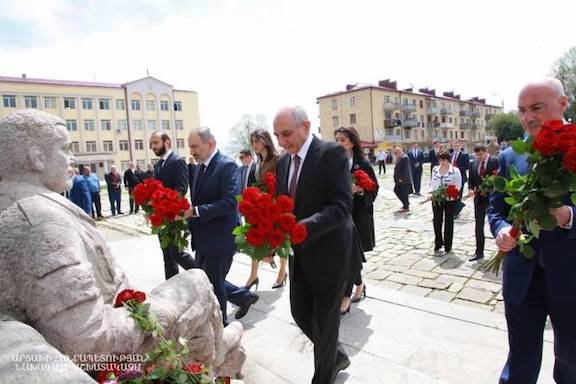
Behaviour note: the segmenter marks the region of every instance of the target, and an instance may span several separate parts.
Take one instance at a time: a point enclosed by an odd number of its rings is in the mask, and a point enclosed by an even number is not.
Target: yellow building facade
[[[457,140],[466,143],[484,142],[487,135],[487,122],[496,114],[502,112],[502,107],[487,104],[484,99],[475,97],[465,101],[453,92],[445,92],[441,95],[436,95],[436,91],[425,88],[418,89],[398,89],[395,81],[383,80],[378,85],[362,84],[347,85],[346,90],[318,97],[320,117],[320,131],[323,136],[329,137],[337,127],[353,127],[358,130],[364,147],[369,148],[379,147],[384,149],[397,145],[416,143],[429,147],[434,140],[448,142]]]
[[[71,137],[73,151],[79,165],[88,166],[102,178],[114,163],[120,171],[127,169],[130,161],[137,162],[144,171],[147,164],[155,163],[158,159],[149,147],[149,136],[153,131],[164,130],[172,140],[172,149],[187,160],[188,154],[186,139],[191,129],[199,126],[198,95],[195,91],[175,90],[173,86],[150,76],[123,84],[115,84],[39,79],[35,79],[24,77],[0,77],[0,118],[20,109],[35,108],[58,116],[65,120],[67,129]]]

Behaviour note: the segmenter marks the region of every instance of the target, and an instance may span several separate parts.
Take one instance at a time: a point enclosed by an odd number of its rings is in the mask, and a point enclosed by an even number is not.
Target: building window
[[[110,108],[110,100],[107,98],[103,98],[99,99],[99,109],[102,110],[109,110]]]
[[[182,120],[176,120],[175,122],[175,126],[177,130],[182,130],[184,129],[183,122]]]
[[[156,105],[154,100],[147,100],[146,103],[146,107],[148,111],[155,111],[155,107]]]
[[[28,108],[32,108],[36,109],[37,107],[37,97],[35,96],[25,96],[25,107]]]
[[[450,131],[449,134],[450,139],[453,139],[453,131]]]
[[[166,131],[170,130],[170,120],[162,120],[161,125],[162,123],[162,130]]]
[[[84,120],[84,130],[87,131],[94,131],[94,120]]]
[[[174,110],[177,111],[182,111],[182,105],[181,101],[175,101],[174,104]]]
[[[76,99],[72,98],[65,97],[64,100],[64,108],[67,109],[75,109],[75,100]]]
[[[384,101],[385,103],[389,103],[390,101],[390,96],[384,96]]]
[[[86,144],[86,152],[95,152],[97,151],[96,146],[96,142],[94,141],[87,141]]]
[[[79,142],[72,142],[71,145],[71,149],[74,154],[80,153],[80,149]]]
[[[355,104],[356,99],[355,101],[355,96],[351,96],[349,100],[350,107],[355,107],[356,102]]]
[[[410,135],[411,129],[404,129],[405,137],[406,139],[410,139]]]
[[[164,100],[162,101],[160,101],[160,106],[162,111],[168,111],[169,109],[169,102]]]
[[[121,171],[124,171],[128,169],[129,167],[129,161],[125,160],[122,160],[120,163],[120,164]]]
[[[86,110],[90,110],[93,109],[93,103],[92,99],[87,98],[83,98],[82,101],[82,108]]]
[[[333,126],[334,128],[338,128],[339,126],[339,121],[338,116],[333,116],[332,118],[333,122]]]
[[[115,101],[116,109],[119,110],[125,110],[125,101],[122,99],[118,99]]]
[[[66,120],[66,127],[68,131],[77,131],[77,125],[76,120]]]
[[[134,145],[135,143],[135,150],[141,150],[145,149],[143,147],[143,140],[135,140]]]
[[[463,139],[464,139],[465,132],[464,131],[460,131],[461,136],[460,134],[462,140]]]
[[[142,120],[136,119],[132,121],[133,129],[135,130],[142,130]]]
[[[131,102],[131,109],[134,110],[140,110],[140,100],[132,99]]]
[[[184,148],[184,139],[177,139],[177,148]]]
[[[350,114],[350,124],[356,124],[356,115],[357,114],[354,113]]]
[[[6,108],[16,108],[16,96],[14,95],[3,95],[3,106]]]
[[[113,142],[111,141],[103,141],[103,151],[106,152],[112,152],[113,150]]]
[[[157,129],[156,120],[148,120],[147,122],[147,126],[149,130],[154,131]]]
[[[145,160],[137,160],[137,165],[139,165],[141,169],[145,169],[146,165],[145,167]]]
[[[420,109],[421,109],[425,108],[423,106],[423,100],[421,100],[419,101]]]
[[[128,151],[129,149],[128,141],[126,140],[120,140],[119,143],[119,150],[122,151]]]
[[[50,97],[46,96],[45,98],[44,96],[44,105],[46,109],[55,109],[56,107],[56,97]]]
[[[421,139],[424,140],[425,136],[423,129],[421,132]]]
[[[386,134],[387,136],[391,136],[395,133],[393,133],[393,128],[386,128]]]
[[[100,123],[100,127],[102,131],[110,131],[111,129],[111,121],[109,120],[101,120]]]
[[[337,110],[338,108],[337,99],[336,101],[335,99],[331,101],[332,105],[332,110]]]
[[[123,119],[120,119],[116,121],[116,128],[118,132],[125,131],[127,130],[127,121]]]

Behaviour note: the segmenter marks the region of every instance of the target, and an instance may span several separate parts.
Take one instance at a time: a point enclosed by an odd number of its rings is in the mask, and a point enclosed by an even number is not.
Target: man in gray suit
[[[402,147],[395,147],[393,151],[396,160],[396,164],[394,170],[394,176],[395,186],[394,191],[397,196],[404,206],[398,212],[409,212],[409,195],[412,191],[412,175],[410,167],[410,161],[407,155],[403,151]]]

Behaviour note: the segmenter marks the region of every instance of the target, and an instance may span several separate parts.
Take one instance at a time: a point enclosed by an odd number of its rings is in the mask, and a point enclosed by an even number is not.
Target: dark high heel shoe
[[[359,297],[354,296],[354,297],[351,298],[351,302],[354,303],[360,302],[360,301],[366,297],[366,285],[364,285],[361,293]]]
[[[342,311],[341,309],[340,314],[342,316],[343,316],[350,312],[351,303],[350,303],[347,308],[346,310]]]
[[[245,288],[250,290],[253,287],[251,286],[255,286],[255,291],[257,291],[259,283],[259,278],[257,277],[256,279],[249,283],[250,284],[245,285]]]
[[[272,289],[276,289],[285,286],[287,277],[287,272],[284,276],[284,277],[280,283],[277,283],[277,282],[273,284]]]

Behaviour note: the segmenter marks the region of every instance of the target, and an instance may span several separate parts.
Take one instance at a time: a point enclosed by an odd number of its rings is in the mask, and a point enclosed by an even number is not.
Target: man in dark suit
[[[246,314],[250,306],[258,300],[258,296],[243,287],[238,287],[225,280],[237,249],[232,231],[239,223],[236,197],[240,192],[240,179],[237,165],[233,160],[221,154],[216,148],[216,140],[209,128],[202,127],[191,131],[188,138],[190,153],[198,163],[195,167],[195,174],[193,178],[193,185],[189,224],[192,234],[192,247],[195,251],[196,262],[205,272],[214,288],[214,292],[220,304],[224,324],[227,325],[227,300],[240,307],[234,317],[239,320]]]
[[[480,193],[479,188],[484,180],[487,176],[495,175],[498,171],[499,163],[497,158],[489,155],[486,144],[481,143],[474,146],[474,151],[476,155],[476,159],[471,164],[468,183],[469,191],[469,196],[474,196],[475,231],[476,241],[476,247],[475,254],[469,258],[470,262],[484,258],[484,247],[485,241],[484,230],[485,218],[490,196]]]
[[[242,164],[240,168],[241,184],[241,189],[242,191],[248,187],[256,183],[255,170],[256,172],[256,164],[253,160],[252,152],[248,150],[241,150],[239,156],[239,158]]]
[[[134,162],[129,162],[129,167],[124,173],[124,184],[127,189],[128,187],[129,197],[129,202],[130,210],[128,214],[137,213],[140,207],[134,202],[133,192],[135,188],[140,182],[135,170],[135,166]]]
[[[112,215],[122,214],[121,209],[121,190],[122,180],[120,175],[117,171],[116,165],[111,165],[109,173],[105,174],[105,180],[107,184],[107,190],[108,192]]]
[[[462,197],[464,186],[468,180],[467,173],[469,166],[470,161],[469,156],[463,149],[460,142],[455,142],[451,156],[451,161],[452,165],[456,167],[460,170],[462,181],[461,187],[459,191],[459,200],[456,205],[454,213],[454,217],[457,218],[465,205],[462,201]]]
[[[310,122],[302,107],[287,107],[280,110],[274,120],[274,131],[279,143],[287,152],[277,163],[277,195],[290,195],[295,201],[294,213],[299,223],[304,224],[309,235],[302,244],[293,247],[294,255],[289,258],[290,298],[292,316],[301,330],[314,344],[315,373],[312,384],[332,384],[339,371],[349,366],[350,360],[337,340],[340,321],[340,307],[350,269],[353,227],[350,213],[352,203],[350,165],[344,148],[332,142],[324,142],[310,134]]]
[[[409,212],[409,195],[412,191],[412,175],[410,165],[410,161],[407,155],[405,155],[401,147],[394,147],[394,155],[396,159],[396,164],[394,170],[394,180],[395,184],[394,191],[396,195],[404,206],[398,212]]]
[[[439,165],[438,154],[439,153],[441,149],[441,145],[438,141],[434,141],[433,143],[433,147],[429,152],[429,158],[431,166],[430,168],[431,172],[432,170],[435,166]]]
[[[567,195],[563,206],[549,210],[558,224],[553,231],[540,231],[539,237],[531,242],[536,255],[530,259],[521,254],[514,238],[510,235],[511,225],[507,218],[510,207],[504,200],[505,194],[494,192],[491,197],[488,212],[489,221],[498,247],[501,251],[508,252],[504,259],[503,276],[503,294],[508,331],[509,349],[508,359],[500,377],[500,383],[513,383],[532,384],[537,382],[542,358],[543,337],[547,316],[550,316],[554,334],[554,352],[555,356],[554,379],[558,384],[576,383],[576,254],[576,208]],[[562,84],[557,79],[546,79],[539,82],[527,84],[521,91],[518,100],[519,115],[525,132],[533,138],[546,120],[562,120],[568,105]],[[514,166],[521,175],[528,173],[527,155],[517,155],[509,147],[500,154],[500,175],[509,178],[509,167]]]
[[[411,150],[408,153],[413,181],[414,191],[414,195],[421,196],[420,192],[421,180],[423,170],[422,165],[424,160],[424,156],[417,143],[414,143]]]
[[[156,131],[151,134],[149,142],[152,150],[160,159],[156,164],[155,175],[156,179],[160,180],[164,186],[170,188],[179,192],[182,196],[186,195],[188,188],[188,169],[185,161],[172,151],[171,146],[171,140],[167,133],[160,131]],[[196,265],[193,258],[187,253],[178,251],[177,247],[172,245],[162,250],[164,259],[165,275],[166,280],[179,273],[178,272],[178,264],[185,269],[194,268]]]

